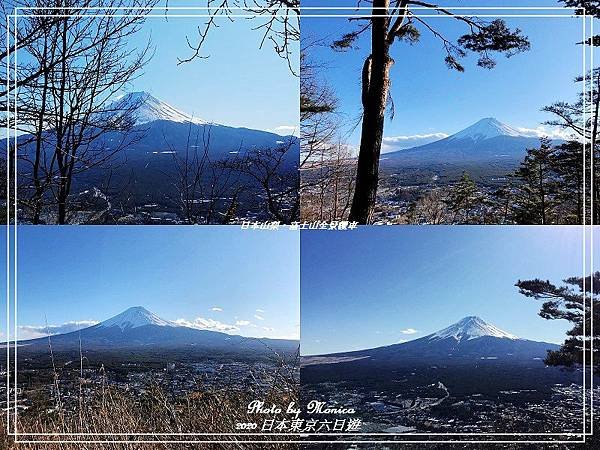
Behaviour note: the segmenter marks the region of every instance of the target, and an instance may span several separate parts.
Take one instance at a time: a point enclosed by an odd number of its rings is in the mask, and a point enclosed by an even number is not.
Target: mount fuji
[[[193,328],[163,319],[141,306],[130,308],[115,316],[95,325],[73,332],[51,336],[50,341],[53,351],[64,352],[79,351],[80,345],[83,351],[104,351],[169,350],[204,352],[237,353],[249,352],[263,354],[275,351],[291,354],[297,350],[298,342],[293,340],[252,338],[212,331]],[[48,352],[49,344],[48,337],[18,342],[19,352],[31,353]]]
[[[146,92],[130,92],[119,97],[105,106],[100,114],[106,118],[112,118],[116,121],[123,121],[125,117],[130,118],[133,124],[129,139],[123,132],[108,132],[100,136],[92,143],[94,150],[110,152],[118,143],[125,146],[124,150],[128,161],[141,159],[154,165],[161,155],[168,155],[170,160],[172,154],[183,151],[188,148],[204,147],[205,141],[209,147],[211,159],[225,158],[251,148],[276,147],[289,144],[298,147],[298,152],[290,152],[289,163],[294,159],[293,154],[299,157],[299,141],[297,137],[289,135],[281,135],[268,131],[232,126],[210,122],[199,118],[178,109]],[[30,151],[28,143],[30,136],[22,135],[20,148],[22,152]],[[165,164],[163,159],[157,164]]]
[[[146,161],[152,161],[164,154],[170,156],[174,152],[181,152],[189,146],[202,147],[207,141],[212,160],[226,158],[248,149],[264,147],[276,147],[289,144],[298,146],[298,139],[293,136],[283,136],[267,131],[231,126],[209,122],[182,111],[157,98],[146,92],[132,92],[118,98],[106,108],[109,112],[130,111],[135,125],[132,131],[139,135],[132,146],[127,151],[127,158],[132,159],[142,158]],[[299,147],[298,152],[290,151],[287,163],[294,163],[299,156]],[[109,148],[116,137],[109,133],[102,142]]]
[[[126,131],[107,131],[99,135],[82,150],[91,161],[81,160],[81,166],[75,165],[70,201],[83,211],[75,220],[89,220],[93,223],[111,223],[122,218],[127,223],[178,223],[186,218],[182,212],[182,198],[198,210],[211,208],[217,210],[219,214],[210,214],[214,221],[226,216],[228,212],[240,217],[263,219],[271,218],[263,202],[264,187],[254,174],[269,171],[271,190],[294,192],[297,182],[300,153],[299,137],[260,130],[214,123],[183,111],[146,92],[132,92],[117,98],[102,109],[102,122],[129,123],[133,126]],[[33,161],[37,153],[35,137],[26,134],[19,136],[19,154],[24,160]],[[47,131],[48,136],[42,140],[43,161],[52,161],[56,150],[52,130]],[[23,186],[33,186],[33,171],[24,163],[19,173]],[[23,197],[31,196],[30,187],[23,187]],[[257,158],[264,162],[266,169],[255,164]],[[47,193],[47,203],[53,204],[52,194]],[[54,221],[53,216],[42,220]]]
[[[581,384],[582,374],[580,370],[563,370],[559,367],[545,366],[544,361],[548,351],[560,348],[555,344],[522,339],[476,316],[468,316],[445,328],[412,341],[357,351],[301,357],[301,381],[310,391],[324,389],[335,392],[346,391],[374,398],[373,402],[379,401],[379,393],[384,398],[443,398],[450,395],[451,404],[473,395],[481,396],[496,401],[500,398],[506,399],[507,393],[519,394],[518,400],[526,397],[535,401],[551,396],[556,385]],[[441,383],[446,387],[437,390]]]
[[[192,123],[201,125],[209,123],[201,119],[196,118],[189,114],[181,111],[163,101],[160,100],[148,93],[143,91],[132,92],[119,97],[106,108],[110,111],[122,111],[130,109],[134,111],[133,115],[137,126],[159,120],[183,123]]]
[[[476,316],[468,316],[442,330],[412,341],[364,350],[316,356],[308,356],[303,359],[303,365],[317,364],[365,360],[372,364],[403,366],[437,363],[449,365],[471,363],[477,361],[518,362],[540,360],[544,359],[548,350],[557,350],[559,345],[523,339],[506,332]]]
[[[524,132],[501,122],[494,118],[489,117],[482,119],[468,127],[446,138],[427,144],[384,154],[382,160],[384,164],[397,164],[403,161],[413,163],[433,163],[490,162],[500,161],[517,162],[522,160],[526,153],[526,149],[539,145],[539,136],[530,132]]]
[[[508,125],[503,123],[492,117],[488,117],[480,120],[472,125],[448,137],[449,140],[470,139],[476,141],[480,141],[500,136],[519,137],[536,137],[528,133],[522,132]]]

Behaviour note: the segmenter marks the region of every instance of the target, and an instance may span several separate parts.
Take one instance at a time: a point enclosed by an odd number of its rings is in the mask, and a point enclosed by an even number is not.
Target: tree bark
[[[362,95],[363,115],[360,145],[357,168],[355,189],[349,219],[365,225],[371,223],[375,205],[378,185],[379,160],[383,135],[385,112],[390,83],[389,74],[393,61],[389,55],[389,48],[390,44],[387,38],[387,31],[389,20],[386,16],[388,12],[389,0],[373,0],[373,11],[371,41],[371,55],[367,58],[363,67],[362,82]]]

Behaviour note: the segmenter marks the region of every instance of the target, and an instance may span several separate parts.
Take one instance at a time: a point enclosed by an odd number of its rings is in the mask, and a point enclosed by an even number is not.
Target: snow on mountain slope
[[[126,94],[116,99],[109,107],[110,110],[124,110],[132,107],[136,108],[134,115],[136,120],[134,124],[139,125],[152,122],[158,120],[163,120],[182,123],[207,124],[207,122],[179,110],[147,93],[148,92],[134,92]]]
[[[443,364],[463,364],[469,361],[521,362],[542,361],[546,356],[548,350],[557,350],[559,346],[551,343],[534,341],[521,338],[504,331],[476,316],[468,316],[453,324],[429,335],[409,341],[369,349],[306,357],[301,364],[327,364],[340,363],[364,365],[369,364],[378,364],[388,367],[393,365],[404,366],[438,363]]]
[[[503,175],[523,159],[528,149],[539,145],[540,131],[534,130],[518,129],[505,124],[493,118],[484,118],[464,129],[443,139],[419,146],[386,153],[382,161],[385,167],[389,168],[404,167],[408,165],[412,168],[418,165],[424,166],[462,164],[500,164],[500,172],[493,176]]]
[[[489,117],[480,120],[474,124],[447,138],[448,140],[465,139],[481,140],[488,139],[499,136],[526,137],[531,137],[531,135],[523,133],[512,127],[499,121],[495,118]]]
[[[117,326],[122,329],[129,329],[149,325],[179,327],[179,325],[161,318],[155,314],[140,306],[136,307],[132,307],[119,314],[96,325],[96,327],[110,327]]]
[[[247,337],[206,329],[202,329],[181,325],[161,318],[141,306],[128,309],[115,316],[97,324],[76,331],[52,335],[51,340],[53,349],[60,352],[99,351],[115,352],[126,348],[132,351],[149,351],[155,356],[161,353],[155,353],[159,348],[163,355],[174,350],[187,352],[214,353],[246,354],[260,357],[270,355],[274,351],[292,355],[298,350],[298,341],[294,340]],[[27,352],[46,355],[48,347],[48,337],[19,341],[22,349]]]
[[[464,340],[470,340],[486,336],[490,336],[499,338],[518,339],[518,337],[504,331],[476,316],[469,316],[464,318],[452,325],[426,337],[431,341],[444,339],[453,338],[460,342]]]

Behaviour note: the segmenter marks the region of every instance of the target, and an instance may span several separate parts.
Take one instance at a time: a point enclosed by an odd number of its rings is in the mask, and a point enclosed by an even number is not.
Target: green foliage
[[[330,47],[334,50],[339,51],[346,51],[354,48],[353,45],[355,41],[358,37],[360,33],[358,31],[352,32],[344,34],[340,39],[333,41]]]
[[[592,16],[596,18],[600,18],[600,0],[559,0],[559,2],[564,4],[566,7],[575,8],[584,8],[584,10],[578,9],[576,12],[577,15],[583,15],[585,10],[586,16]]]
[[[467,49],[480,54],[478,65],[485,68],[494,68],[495,62],[487,53],[492,51],[505,53],[506,57],[510,57],[518,53],[526,51],[530,49],[530,44],[527,38],[521,34],[521,29],[512,30],[508,28],[503,20],[497,19],[488,24],[482,26],[468,34],[461,36],[457,41],[459,45]]]
[[[527,150],[527,154],[519,169],[513,175],[517,182],[515,190],[513,212],[516,223],[544,224],[556,223],[557,192],[559,188],[555,170],[554,150],[549,139],[541,138],[539,148],[532,148]]]
[[[546,365],[571,367],[583,364],[584,359],[583,344],[584,338],[586,342],[586,364],[590,363],[591,358],[590,343],[594,343],[594,356],[598,353],[599,336],[591,336],[592,323],[594,328],[600,327],[600,300],[598,296],[600,292],[600,272],[596,272],[586,278],[574,276],[563,280],[563,285],[556,285],[547,280],[536,279],[519,281],[515,284],[521,294],[528,298],[544,301],[538,315],[548,320],[566,320],[572,324],[572,328],[567,333],[568,337],[557,351],[549,351],[545,361]],[[600,366],[597,358],[595,358],[594,367],[595,372],[600,371]]]
[[[528,149],[526,155],[517,170],[511,173],[503,184],[486,181],[493,177],[505,177],[510,168],[502,169],[494,168],[497,172],[486,172],[487,167],[470,165],[468,174],[465,170],[459,180],[453,183],[421,190],[412,200],[407,213],[408,223],[495,224],[541,224],[574,225],[583,223],[584,204],[590,200],[590,195],[583,190],[584,163],[583,146],[579,141],[568,141],[554,146],[549,139],[542,139],[540,147]],[[423,184],[428,182],[431,176],[428,172],[420,178],[416,177],[409,182]],[[446,170],[438,172],[441,177],[447,179],[454,178],[459,174]],[[586,221],[589,221],[589,207],[586,211]],[[590,161],[588,152],[585,160]],[[480,185],[475,179],[482,180]]]
[[[501,202],[508,197],[510,204],[510,219],[517,224],[583,224],[583,207],[585,202],[589,200],[589,195],[584,195],[583,187],[584,169],[583,143],[573,140],[554,146],[548,138],[542,138],[539,148],[528,149],[527,154],[520,167],[512,176],[512,187],[508,187],[499,193]]]
[[[464,66],[459,63],[457,58],[451,54],[448,54],[445,58],[444,60],[447,67],[451,69],[456,70],[459,72],[463,72],[465,71]]]
[[[593,150],[593,173],[592,186],[594,202],[594,214],[590,221],[595,224],[600,223],[600,140],[598,136],[600,128],[599,124],[600,84],[600,68],[596,67],[586,72],[584,76],[578,75],[574,81],[583,84],[583,93],[581,88],[576,100],[571,103],[563,101],[558,101],[541,109],[553,115],[554,119],[548,121],[544,124],[558,127],[570,134],[573,140],[588,142]],[[596,36],[591,41],[585,42],[589,45],[598,45],[600,41],[600,36]],[[593,2],[571,2],[573,7],[575,3],[587,4]],[[586,160],[590,160],[590,155],[586,155]]]
[[[334,111],[335,107],[333,104],[322,102],[316,101],[317,99],[310,98],[309,96],[301,95],[300,98],[300,109],[301,113],[306,114],[316,114],[329,113]]]
[[[412,23],[408,22],[407,24],[401,27],[395,34],[395,36],[398,41],[402,41],[407,42],[410,46],[418,42],[420,38],[421,34],[420,32]]]
[[[454,218],[452,223],[471,223],[475,218],[475,210],[482,202],[482,196],[473,180],[466,171],[465,171],[457,184],[452,187],[445,200],[449,210],[453,213]]]

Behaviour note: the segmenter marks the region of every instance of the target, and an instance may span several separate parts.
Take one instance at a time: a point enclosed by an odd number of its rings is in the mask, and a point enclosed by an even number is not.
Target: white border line
[[[579,18],[584,17],[579,15],[556,14],[552,15],[530,14],[490,14],[486,15],[466,14],[458,14],[451,16],[446,16],[438,14],[426,15],[428,14],[416,14],[412,17],[443,18],[466,18],[470,17],[487,18]],[[146,17],[154,17],[165,18],[165,14],[144,14],[141,13],[137,14],[15,14],[10,17],[55,17],[59,18],[70,17]],[[254,18],[259,19],[261,16],[245,14],[226,15],[218,14],[198,14],[194,15],[184,14],[169,14],[168,17],[185,18],[195,17],[206,18],[212,17],[217,18],[221,17],[226,18]],[[346,16],[331,14],[317,14],[304,16],[302,18],[349,18]],[[366,14],[364,15],[351,16],[353,17],[365,19],[372,17]],[[289,17],[289,13],[280,15],[274,15],[269,17]]]
[[[590,397],[590,435],[593,435],[594,429],[594,335],[594,255],[593,234],[595,226],[594,221],[594,170],[595,148],[591,148],[590,167],[590,216],[591,220],[590,233],[590,289],[590,318],[591,316],[590,325],[591,346],[590,359],[590,369],[591,373],[590,378],[591,382]],[[590,73],[591,77],[590,84],[590,96],[593,92],[593,84],[596,77],[594,75],[594,46],[589,44],[590,50]],[[593,40],[594,36],[593,26],[594,22],[593,16],[590,16],[590,39]]]
[[[587,380],[586,369],[586,328],[585,311],[586,303],[585,280],[586,258],[586,241],[585,237],[586,233],[585,221],[585,207],[584,205],[582,231],[583,235],[582,242],[582,266],[583,302],[583,363],[582,367],[583,381],[582,389],[583,401],[583,416],[582,421],[584,438],[587,429],[586,424],[586,384]],[[585,112],[587,111],[586,104],[587,70],[585,46],[583,42],[582,46],[584,51],[582,52],[583,66],[582,97],[583,121],[583,132],[584,136],[583,143],[583,169],[584,173],[583,182],[583,192],[586,192],[585,172],[586,173],[585,159],[587,139],[586,134],[586,119]],[[586,22],[584,13],[584,19],[582,25],[582,41],[585,42],[586,38]],[[582,203],[585,205],[585,201]]]
[[[17,201],[15,195],[15,250],[17,243],[16,230],[17,210],[16,212]],[[534,435],[529,433],[497,433],[497,435]],[[16,314],[16,272],[15,275],[15,329],[17,325]],[[319,433],[315,435],[347,435],[347,433]],[[17,118],[16,110],[17,106],[16,97],[15,95],[15,130],[16,128]],[[190,433],[193,435],[215,435],[215,433]],[[17,395],[17,391],[15,387],[15,417],[17,413],[17,407],[16,403]],[[464,435],[461,433],[442,433],[445,435]],[[437,433],[423,433],[423,435],[431,436],[438,435]],[[241,435],[238,433],[223,433],[223,435]],[[561,15],[557,17],[581,17],[579,16],[573,16]],[[50,434],[40,433],[36,433],[39,435],[57,435],[54,433]],[[16,32],[16,18],[21,16],[15,14],[15,34]],[[431,17],[450,17],[448,16],[432,15]],[[79,435],[96,435],[96,433],[85,434],[81,433]],[[17,256],[15,251],[15,268],[17,263]],[[584,343],[584,367],[585,365],[585,341]],[[556,433],[556,435],[569,435],[571,434],[560,433]],[[16,53],[15,56],[15,72],[17,67],[16,58]],[[15,353],[15,366],[17,365],[16,354],[16,350]],[[33,433],[19,433],[22,435],[28,435]],[[382,433],[380,434],[389,436],[392,434],[386,433]],[[276,433],[266,434],[260,434],[263,435],[276,435]],[[15,435],[18,434],[16,430],[16,419],[15,422]],[[15,384],[17,371],[15,367]],[[61,433],[61,435],[72,435],[67,433]],[[147,435],[150,433],[139,433],[142,435]],[[584,403],[584,418],[585,416],[585,401]],[[15,166],[16,164],[16,151],[15,153]],[[413,435],[419,435],[416,433],[409,433]],[[164,17],[164,15],[160,15],[156,17]],[[290,435],[289,433],[281,434],[284,435]],[[584,27],[584,38],[585,36],[585,25]],[[16,177],[15,179],[15,190],[16,188]],[[363,433],[360,435],[367,435],[367,433]],[[542,435],[548,435],[548,433],[543,433]],[[585,375],[584,377],[584,387],[585,385]],[[197,17],[197,15],[193,15],[192,17]],[[544,17],[535,15],[535,17]],[[584,424],[584,433],[585,431],[585,422]],[[476,435],[481,433],[472,433]],[[553,443],[558,441],[549,441]],[[585,55],[584,57],[584,65],[585,63]],[[584,400],[585,398],[585,390],[584,392]],[[154,435],[157,433],[152,433],[150,434]],[[243,433],[242,435],[251,433]],[[175,434],[167,434],[171,436]],[[429,7],[424,9],[430,9]],[[78,17],[80,15],[74,15]],[[92,16],[96,18],[96,15]],[[335,17],[341,17],[336,15]],[[477,17],[481,17],[479,14]],[[16,141],[16,135],[15,137],[15,143]],[[378,432],[376,435],[380,435]],[[350,435],[356,435],[355,433]],[[400,435],[406,435],[405,433]],[[15,172],[16,174],[16,167]],[[585,329],[585,322],[584,327]]]
[[[153,7],[133,6],[129,7],[125,6],[109,7],[96,6],[96,7],[49,7],[18,6],[14,8],[15,11],[22,10],[26,11],[33,10],[61,10],[65,9],[74,10],[161,10],[165,11],[174,10],[200,10],[215,11],[221,9],[216,5],[212,7],[192,6],[167,6],[163,7],[157,6]],[[523,7],[516,7],[500,6],[496,7],[472,6],[450,6],[438,5],[434,7],[416,6],[409,8],[412,10],[531,10],[584,11],[585,7],[531,7],[527,6]],[[260,9],[277,11],[282,10],[330,10],[351,11],[364,10],[371,11],[375,9],[379,10],[390,9],[385,7],[361,6],[300,6],[295,8],[287,7],[266,7]],[[238,7],[232,6],[225,9],[230,10],[239,10],[246,11],[253,6],[245,7]]]
[[[10,67],[11,51],[10,40],[10,16],[6,16],[7,27],[6,36],[7,53],[6,60],[6,89],[7,94],[6,111],[6,141],[7,145],[6,156],[7,165],[6,194],[6,290],[6,360],[7,364],[6,371],[6,422],[7,434],[10,433],[10,350],[10,296],[11,292],[10,287],[10,187],[10,152],[11,137],[10,114],[10,76],[11,72]]]
[[[17,312],[16,308],[17,290],[17,197],[16,193],[17,185],[16,169],[17,159],[17,153],[15,150],[15,182],[14,225],[15,229],[14,234],[15,251],[14,256],[15,272],[14,276],[15,310],[14,322],[15,330],[15,434],[9,433],[16,438],[20,435],[42,435],[46,436],[63,435],[99,435],[96,433],[46,433],[18,433],[16,428],[17,400],[16,378],[17,372],[17,353],[16,349],[17,335]],[[492,435],[505,436],[564,435],[583,436],[579,433],[404,433],[400,434],[380,433],[360,433],[356,434],[342,433],[301,433],[299,437],[309,435],[332,435],[337,436],[350,435],[354,436],[363,435],[407,436],[422,435],[430,436],[445,435]],[[507,14],[499,15],[485,15],[477,14],[446,16],[438,14],[428,15],[415,15],[419,17],[442,17],[446,18],[459,17],[531,17],[554,18],[558,17],[577,18],[583,17],[583,33],[585,41],[585,21],[587,17],[584,11],[584,15],[570,15],[566,14],[552,15],[511,15]],[[61,7],[57,8],[34,7],[30,8],[15,8],[15,14],[9,16],[15,18],[15,41],[17,17],[48,17],[49,15],[27,14],[21,15],[16,12],[21,9],[116,9],[139,9],[143,10],[158,9],[180,9],[184,10],[209,9],[200,7],[192,8],[181,7],[149,8],[138,7],[108,8],[97,7],[91,8],[67,8]],[[538,7],[482,7],[478,8],[472,7],[450,7],[438,6],[447,10],[474,10],[478,9],[487,10],[572,10],[584,10],[584,8]],[[350,441],[295,441],[291,440],[275,441],[269,440],[249,441],[159,441],[152,440],[147,443],[164,443],[187,442],[212,443],[249,442],[292,443],[296,442],[303,443],[342,443]],[[479,441],[460,440],[456,441],[440,441],[434,440],[418,441],[395,440],[391,441],[352,441],[350,442],[379,443],[442,443],[446,442],[473,443],[509,443],[514,441],[491,441],[487,440]],[[236,436],[253,435],[256,433],[126,433],[122,433],[127,436],[136,435],[230,435]],[[259,18],[261,15],[253,14],[226,15],[220,14],[190,15],[174,15],[168,14],[168,17],[234,17]],[[54,17],[78,17],[82,16],[101,17],[129,17],[138,16],[134,14],[123,14],[119,15],[113,14],[85,14],[57,15],[53,14]],[[329,10],[348,10],[365,9],[372,10],[372,7],[347,8],[343,7],[307,7],[299,9]],[[298,17],[310,18],[327,17],[338,18],[356,17],[357,15],[322,14],[314,15],[310,14]],[[539,441],[526,441],[520,440],[515,443],[573,443],[580,442],[571,440],[565,441],[549,440]],[[15,442],[30,443],[42,442],[47,443],[52,442],[56,443],[65,442],[71,443],[80,442],[71,440],[63,441],[20,441],[15,438]],[[15,94],[15,149],[17,142],[17,95]],[[273,436],[277,435],[296,436],[296,434],[286,433],[259,433],[264,436]],[[145,441],[87,441],[80,441],[85,443],[104,442],[134,442],[145,443]],[[585,388],[584,389],[584,427],[583,442],[585,442]],[[156,15],[144,14],[138,14],[145,17],[165,17],[165,14]],[[585,387],[585,340],[584,340],[584,383]],[[17,71],[17,59],[15,50],[15,74]],[[584,218],[584,253],[585,251],[585,216]],[[358,15],[358,17],[368,18],[373,15]],[[103,435],[118,435],[113,433],[99,433]],[[428,7],[423,7],[418,9],[433,10]],[[583,59],[585,68],[585,45]],[[17,88],[17,83],[15,78],[15,92]],[[586,73],[584,73],[584,86],[586,78]],[[288,17],[289,13],[280,16]],[[585,175],[584,177],[584,193],[585,191]],[[393,18],[397,15],[387,15]],[[585,319],[584,321],[584,336],[585,334]],[[245,9],[243,8],[228,8],[232,9]],[[6,175],[9,177],[9,170]]]
[[[588,364],[590,369],[588,386],[589,390],[589,432],[586,428],[586,435],[593,435],[594,428],[593,417],[594,406],[593,401],[594,378],[593,355],[594,350],[593,343],[593,310],[594,294],[591,288],[593,281],[593,275],[592,266],[586,262],[586,268],[588,269],[586,273],[590,278],[589,289],[589,304],[588,308],[590,323],[586,331],[590,335]],[[588,104],[590,108],[587,120],[593,120],[593,112],[591,108],[593,100],[593,82],[594,78],[593,73],[593,54],[594,46],[586,46],[585,41],[582,45],[589,48],[589,55],[588,59],[589,69],[584,76],[588,80],[589,86],[589,93],[586,86],[586,91],[589,95]],[[594,150],[591,144],[591,135],[593,128],[590,123],[590,139],[588,144],[590,155],[589,167],[586,167],[586,171],[590,174],[588,189],[593,192],[594,183],[591,177],[591,172],[594,162]],[[587,208],[590,212],[590,220],[588,226],[583,226],[586,230],[586,244],[587,242],[587,235],[591,235],[593,228],[592,204]],[[589,39],[593,41],[593,16],[585,16],[590,18],[589,25]],[[592,257],[593,247],[586,245],[586,252],[589,251],[588,259]],[[584,324],[586,317],[584,311]],[[587,232],[589,225],[589,233]]]
[[[14,391],[15,413],[14,421],[15,441],[17,434],[17,406],[18,398],[17,394],[18,390],[17,379],[17,299],[17,159],[18,137],[17,133],[18,125],[18,91],[17,76],[18,72],[17,57],[18,53],[17,38],[17,18],[15,15],[14,20],[14,37],[15,35],[14,67],[15,75],[13,80],[14,86],[13,95],[14,99],[14,155],[13,168],[15,176],[13,181],[14,197],[14,234],[13,232],[14,246],[13,254],[14,260],[13,264],[14,280],[13,294],[14,296],[14,328],[14,380],[15,386]]]

